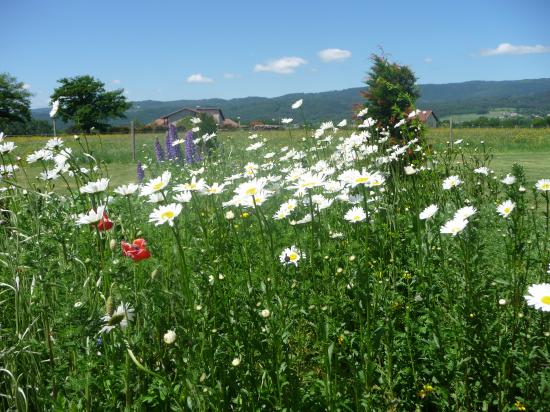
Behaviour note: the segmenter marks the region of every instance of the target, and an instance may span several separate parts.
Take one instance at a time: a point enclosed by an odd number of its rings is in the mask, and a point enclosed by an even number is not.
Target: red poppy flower
[[[99,231],[103,231],[110,230],[113,226],[113,222],[109,220],[109,219],[106,213],[103,213],[103,218],[99,221],[98,225],[98,229]]]
[[[124,255],[131,258],[135,261],[140,261],[146,259],[148,259],[151,255],[149,251],[146,247],[146,241],[140,238],[135,240],[132,244],[126,243],[128,242],[122,241],[121,244],[122,250]]]

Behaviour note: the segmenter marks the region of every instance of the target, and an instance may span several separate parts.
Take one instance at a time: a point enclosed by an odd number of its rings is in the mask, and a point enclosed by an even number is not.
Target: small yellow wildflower
[[[514,404],[514,406],[518,409],[516,410],[523,411],[527,411],[527,410],[525,406],[521,401],[517,400],[516,401]]]
[[[418,396],[422,399],[423,399],[429,395],[429,393],[433,392],[434,390],[433,386],[429,384],[425,384],[422,389],[418,392]]]

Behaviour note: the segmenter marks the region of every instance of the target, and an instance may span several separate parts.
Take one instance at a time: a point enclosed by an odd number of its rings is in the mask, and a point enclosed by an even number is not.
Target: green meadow
[[[528,180],[533,181],[540,176],[550,175],[550,129],[519,129],[481,128],[477,129],[455,128],[452,134],[454,140],[463,140],[462,144],[477,147],[481,150],[483,144],[493,156],[492,163],[494,170],[500,173],[508,173],[515,162],[524,166]],[[135,181],[136,164],[132,159],[132,143],[129,135],[119,134],[108,134],[106,135],[91,135],[87,137],[90,148],[107,165],[114,185]],[[154,157],[153,147],[156,137],[164,145],[165,133],[136,133],[136,160],[145,161]],[[29,154],[44,145],[48,138],[37,136],[22,136],[12,139],[19,146],[21,155]],[[450,130],[441,128],[427,129],[427,140],[436,150],[444,150],[450,139]],[[247,145],[250,141],[246,138],[251,132],[243,131],[219,132],[219,141],[230,143],[238,149],[240,145]],[[282,147],[290,143],[288,131],[269,131],[257,133],[275,147]],[[67,142],[69,147],[78,147],[72,136],[62,136]],[[29,173],[35,176],[41,170],[39,166],[32,166]]]
[[[153,143],[163,135],[142,134],[136,136],[136,157],[146,169],[143,183],[136,185],[136,169],[128,135],[63,136],[63,141],[36,137],[8,138],[1,142],[0,231],[0,410],[113,411],[264,411],[545,411],[550,401],[550,136],[546,130],[455,129],[451,143],[448,129],[429,129],[426,143],[416,137],[417,126],[404,126],[401,144],[391,144],[388,136],[373,129],[371,136],[326,125],[315,138],[301,130],[252,134],[246,132],[220,133],[216,147],[207,154],[200,139],[184,141],[191,156],[157,161]],[[36,176],[54,167],[49,181]]]

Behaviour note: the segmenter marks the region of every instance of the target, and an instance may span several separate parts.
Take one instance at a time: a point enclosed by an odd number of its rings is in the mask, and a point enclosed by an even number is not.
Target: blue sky
[[[124,88],[130,100],[168,100],[219,97],[276,96],[288,93],[326,91],[360,86],[370,66],[369,56],[382,48],[392,60],[411,66],[422,83],[446,83],[473,80],[507,80],[550,77],[550,1],[541,0],[503,1],[347,1],[260,1],[164,1],[4,0],[2,6],[2,22],[0,26],[0,72],[8,72],[27,84],[33,95],[33,107],[46,107],[58,79],[89,73],[105,82],[108,89]]]

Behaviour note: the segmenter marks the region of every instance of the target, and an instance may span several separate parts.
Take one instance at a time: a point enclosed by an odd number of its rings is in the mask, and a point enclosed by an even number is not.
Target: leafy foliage
[[[419,95],[419,89],[415,84],[416,78],[411,69],[407,66],[403,66],[396,63],[392,63],[384,56],[372,55],[371,59],[373,63],[366,82],[368,89],[363,94],[367,101],[365,105],[369,110],[369,116],[377,120],[380,126],[395,133],[393,126],[400,120],[404,113],[406,113],[414,109],[414,104]]]
[[[110,91],[106,91],[104,87],[104,83],[88,75],[71,78],[63,78],[58,81],[61,85],[55,89],[51,97],[52,101],[60,100],[60,104],[58,116],[65,121],[72,121],[77,130],[84,131],[88,131],[94,128],[102,131],[108,128],[107,120],[116,118],[125,117],[125,111],[129,109],[131,104],[127,102],[122,89]]]
[[[7,73],[0,73],[0,131],[14,123],[23,123],[30,120],[31,115],[30,108],[30,99],[31,93],[25,89],[23,82],[19,82],[15,77]]]

